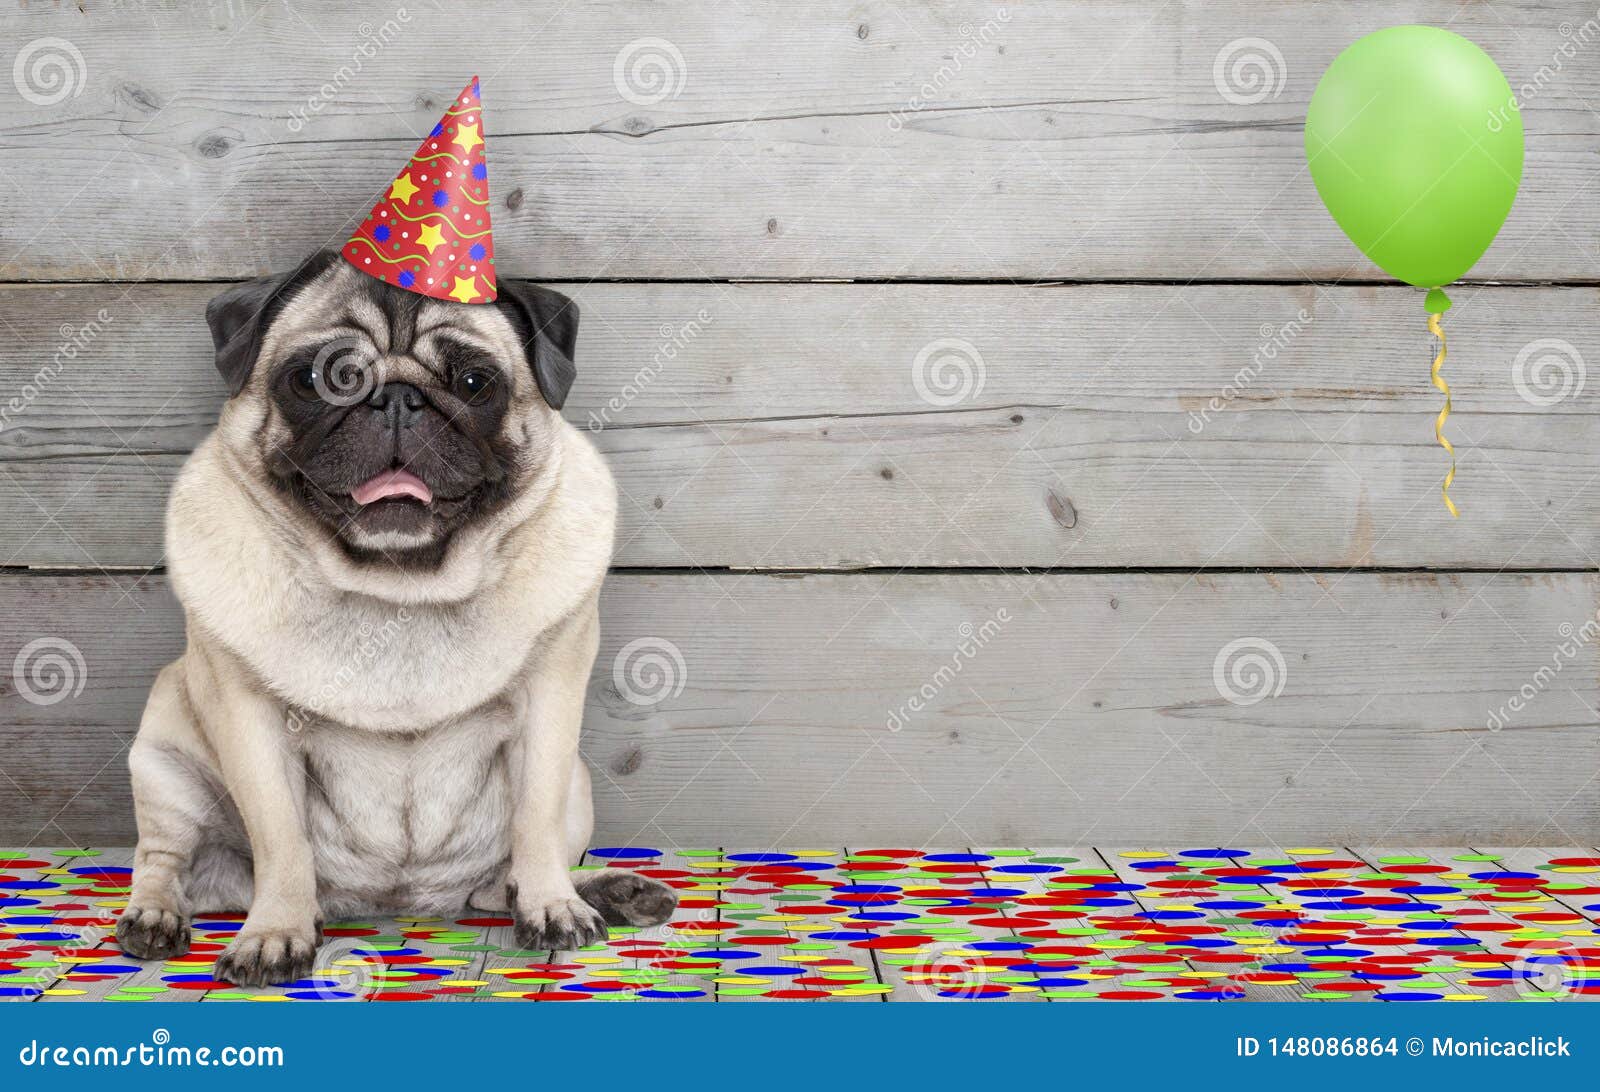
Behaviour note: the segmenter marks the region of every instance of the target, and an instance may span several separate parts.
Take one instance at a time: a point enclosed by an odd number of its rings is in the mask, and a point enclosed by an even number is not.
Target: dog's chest
[[[508,854],[514,761],[520,750],[508,709],[492,708],[420,734],[385,734],[325,723],[306,730],[299,747],[304,766],[307,828],[314,849],[325,905],[356,904],[367,906],[459,907],[474,888],[486,883]]]
[[[468,607],[448,609],[312,598],[267,640],[256,643],[263,675],[306,716],[388,733],[422,729],[465,714],[502,694],[527,656],[534,634],[506,625],[493,611]]]

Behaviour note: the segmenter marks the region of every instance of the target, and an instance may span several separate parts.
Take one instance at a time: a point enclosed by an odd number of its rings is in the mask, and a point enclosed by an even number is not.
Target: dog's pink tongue
[[[434,499],[430,489],[420,478],[402,469],[392,469],[383,472],[357,487],[350,495],[358,504],[367,505],[379,500],[394,497],[412,497],[426,504]]]

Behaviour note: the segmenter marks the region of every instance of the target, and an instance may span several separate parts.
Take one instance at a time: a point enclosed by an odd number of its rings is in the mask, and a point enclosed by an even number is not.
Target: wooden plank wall
[[[623,491],[622,526],[584,744],[596,776],[602,838],[668,843],[1592,843],[1600,834],[1600,661],[1592,641],[1600,531],[1596,294],[1600,278],[1600,69],[1561,51],[1600,38],[1592,6],[1566,2],[1343,4],[1116,0],[653,3],[287,4],[271,0],[85,2],[7,8],[0,21],[17,81],[0,94],[0,515],[0,812],[0,841],[127,841],[132,833],[123,757],[152,673],[181,648],[181,626],[162,573],[161,508],[169,482],[222,403],[201,311],[221,283],[278,269],[345,236],[468,75],[484,83],[500,269],[556,283],[581,303],[580,377],[566,412],[609,456]],[[1406,20],[1450,26],[1488,48],[1523,94],[1528,166],[1513,214],[1448,315],[1460,521],[1444,513],[1419,293],[1388,283],[1338,234],[1305,174],[1299,124],[1318,74],[1346,42]],[[55,653],[68,676],[64,692],[22,669]]]

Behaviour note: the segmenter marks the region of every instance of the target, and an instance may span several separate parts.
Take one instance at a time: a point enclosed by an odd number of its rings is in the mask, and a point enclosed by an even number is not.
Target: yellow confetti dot
[[[1168,856],[1168,854],[1154,851],[1138,850],[1130,850],[1128,851],[1119,851],[1118,856],[1130,859],[1162,859]]]
[[[1305,848],[1290,848],[1283,851],[1292,856],[1311,856],[1328,855],[1332,854],[1336,851],[1331,848]]]

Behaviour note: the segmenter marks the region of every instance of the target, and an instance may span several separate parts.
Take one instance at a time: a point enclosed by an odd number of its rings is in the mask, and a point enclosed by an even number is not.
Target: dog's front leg
[[[569,794],[578,747],[586,687],[598,647],[599,627],[594,600],[542,639],[519,693],[521,747],[511,831],[511,862],[506,895],[515,920],[515,941],[521,949],[573,950],[604,940],[608,930],[600,914],[579,896],[572,880],[566,835]]]
[[[204,733],[216,756],[219,773],[241,817],[250,845],[253,867],[253,897],[241,930],[215,963],[214,977],[240,985],[257,986],[293,981],[309,974],[320,933],[313,855],[304,825],[304,770],[288,737],[287,719],[281,706],[252,682],[245,669],[226,652],[209,646],[196,658],[205,677],[193,690]]]

